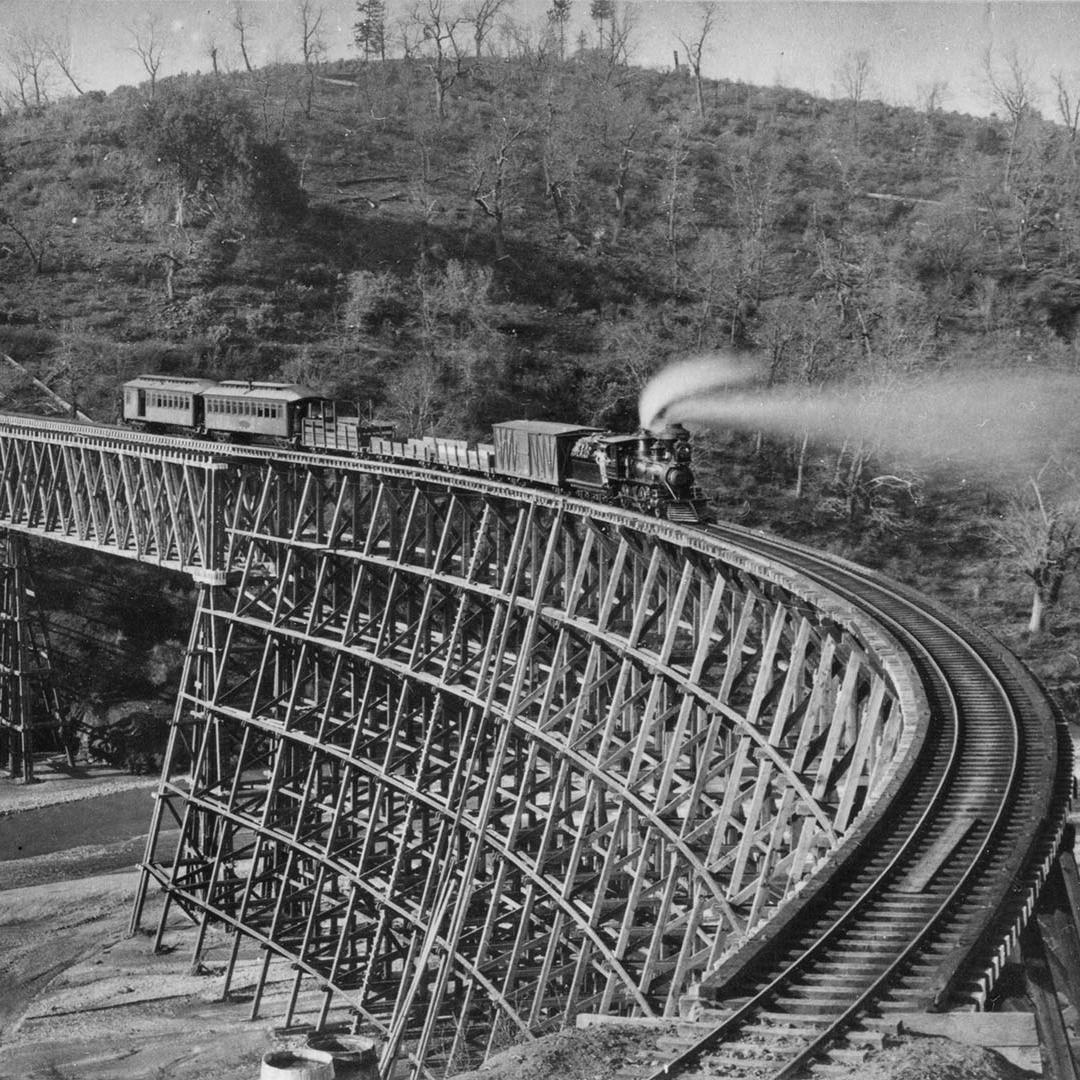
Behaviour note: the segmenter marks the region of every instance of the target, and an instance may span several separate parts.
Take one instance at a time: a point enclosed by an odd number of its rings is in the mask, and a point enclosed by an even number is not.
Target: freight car
[[[494,424],[492,443],[470,444],[463,440],[436,438],[395,440],[392,426],[368,421],[343,404],[300,385],[264,382],[223,381],[146,374],[123,385],[122,419],[139,430],[178,432],[232,442],[253,442],[390,461],[402,461],[447,471],[485,475],[563,491],[678,521],[697,522],[706,518],[706,503],[694,481],[689,433],[678,424],[634,434],[614,434],[594,427],[538,420],[518,420]]]

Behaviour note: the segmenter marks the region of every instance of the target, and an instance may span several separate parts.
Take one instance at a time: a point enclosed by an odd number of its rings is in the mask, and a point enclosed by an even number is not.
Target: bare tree
[[[286,77],[283,72],[286,60],[279,50],[275,49],[269,63],[253,71],[253,83],[258,106],[258,113],[261,120],[263,140],[267,142],[279,141],[283,136],[288,126],[289,98],[288,88],[285,84]]]
[[[315,0],[296,0],[295,12],[300,35],[301,53],[306,75],[306,90],[304,116],[310,118],[312,110],[316,78],[316,67],[325,51],[325,42],[321,30],[326,10],[321,6],[317,6]]]
[[[632,46],[632,35],[637,26],[639,9],[635,4],[624,3],[615,5],[609,26],[608,59],[612,66],[629,62]]]
[[[845,98],[857,106],[865,98],[872,69],[871,57],[868,50],[855,50],[846,54],[836,72],[837,81]]]
[[[422,39],[428,46],[428,69],[432,76],[435,94],[436,114],[440,120],[445,118],[446,95],[460,74],[460,53],[455,36],[457,28],[463,17],[459,11],[454,10],[446,0],[419,0],[411,13],[411,21],[419,28]]]
[[[82,96],[85,92],[77,80],[74,71],[72,44],[69,25],[65,22],[62,26],[55,27],[45,36],[45,48],[51,60],[71,85],[78,95]]]
[[[948,82],[944,80],[935,80],[930,82],[918,84],[916,88],[916,107],[928,115],[932,115],[941,111],[945,100],[948,94]]]
[[[987,48],[982,57],[983,70],[988,83],[993,101],[1006,112],[1009,122],[1009,138],[1004,180],[1004,187],[1009,190],[1017,145],[1025,122],[1032,110],[1033,85],[1029,67],[1014,45],[1005,55],[1003,72],[996,64],[991,49]]]
[[[615,207],[615,216],[612,226],[611,241],[612,247],[618,244],[626,219],[628,181],[634,154],[634,143],[639,131],[636,121],[628,126],[620,147],[619,159],[613,191]]]
[[[869,50],[854,50],[846,54],[835,74],[844,98],[850,103],[853,133],[856,140],[858,139],[860,106],[867,93],[872,69],[871,56]]]
[[[231,16],[230,26],[237,33],[240,52],[248,74],[254,71],[248,51],[247,42],[247,35],[252,25],[252,21],[245,11],[242,0],[234,0]]]
[[[211,31],[206,37],[203,44],[204,52],[210,60],[213,74],[218,76],[219,72],[219,47],[216,36]]]
[[[543,177],[545,194],[551,201],[560,230],[568,227],[574,219],[577,180],[582,161],[582,143],[580,130],[557,97],[555,79],[549,79],[547,85],[546,115],[540,147],[540,161]]]
[[[496,259],[502,261],[506,256],[504,221],[507,204],[507,193],[512,181],[516,166],[513,160],[515,147],[528,131],[528,124],[513,125],[504,117],[501,125],[486,148],[481,152],[474,166],[472,188],[473,200],[493,223]]]
[[[22,24],[9,32],[9,42],[4,52],[3,63],[15,83],[19,100],[23,107],[40,106],[47,100],[51,73],[51,60],[45,34],[29,24]]]
[[[57,246],[57,236],[61,228],[61,223],[72,218],[71,196],[59,185],[52,185],[44,188],[38,201],[31,205],[20,206],[5,194],[0,209],[0,230],[5,230],[18,239],[31,261],[35,274],[42,274],[47,270],[46,261],[49,255]]]
[[[703,90],[702,59],[706,41],[715,26],[717,14],[717,4],[711,0],[705,0],[698,5],[701,15],[701,19],[696,36],[688,40],[679,35],[678,40],[682,45],[695,79],[699,115],[704,116],[705,108]]]
[[[127,49],[138,57],[149,77],[151,100],[155,96],[157,76],[168,44],[168,32],[161,24],[156,12],[150,11],[127,27],[127,31],[133,42]]]
[[[1080,507],[1071,478],[1061,467],[1057,467],[1069,483],[1057,498],[1049,490],[1055,486],[1055,477],[1047,474],[1054,463],[1051,458],[1028,482],[1023,489],[1012,496],[1001,518],[991,526],[992,531],[1015,560],[1018,567],[1033,582],[1033,592],[1028,631],[1034,635],[1044,630],[1047,611],[1056,603],[1068,573],[1080,563]]]
[[[1080,123],[1080,95],[1074,96],[1063,74],[1059,72],[1052,76],[1056,94],[1056,101],[1059,117],[1067,131],[1070,142],[1076,142],[1078,127]]]
[[[499,14],[513,2],[513,0],[473,0],[465,9],[464,20],[472,25],[475,50],[475,55],[478,60],[482,57],[484,42],[489,35]]]
[[[682,199],[681,189],[684,182],[682,167],[691,155],[686,145],[686,137],[682,127],[676,123],[672,129],[667,158],[667,166],[669,174],[667,185],[667,214],[666,239],[671,259],[671,287],[674,292],[679,288],[679,257],[678,242],[679,238],[678,215]]]

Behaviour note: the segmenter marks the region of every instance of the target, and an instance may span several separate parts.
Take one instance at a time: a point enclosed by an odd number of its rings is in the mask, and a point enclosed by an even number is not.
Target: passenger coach
[[[145,375],[125,383],[123,389],[123,420],[137,428],[171,428],[199,429],[203,428],[203,392],[217,384],[212,380],[175,376]]]
[[[227,437],[252,437],[267,438],[286,443],[294,441],[301,429],[302,417],[306,414],[308,403],[320,401],[321,397],[314,391],[300,385],[235,380],[213,384],[203,394],[206,430],[209,434]]]

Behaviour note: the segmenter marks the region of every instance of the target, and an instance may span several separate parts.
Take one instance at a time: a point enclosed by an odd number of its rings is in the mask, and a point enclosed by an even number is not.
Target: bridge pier
[[[64,738],[58,699],[52,682],[47,627],[37,603],[27,539],[19,533],[0,529],[0,759],[12,777],[21,777],[26,784],[34,782],[34,754],[47,746],[65,750],[69,765],[73,764],[70,747]]]

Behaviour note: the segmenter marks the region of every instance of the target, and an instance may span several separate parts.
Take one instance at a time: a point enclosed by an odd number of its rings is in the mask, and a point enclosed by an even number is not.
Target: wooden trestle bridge
[[[0,527],[184,571],[201,586],[132,919],[139,926],[149,888],[166,893],[159,930],[178,907],[199,925],[195,960],[213,924],[235,930],[223,991],[228,994],[241,954],[258,951],[253,1016],[273,965],[292,974],[284,1022],[324,1025],[343,1011],[380,1042],[382,1073],[449,1074],[478,1063],[491,1048],[554,1030],[583,1012],[673,1017],[685,996],[724,998],[724,975],[750,1001],[744,956],[764,966],[782,944],[834,932],[823,898],[843,907],[896,872],[907,907],[921,908],[928,882],[949,877],[946,913],[976,895],[978,911],[929,949],[931,997],[983,1001],[1051,863],[1064,821],[1069,765],[1057,718],[1031,679],[977,634],[983,667],[1003,666],[1020,720],[988,784],[1023,810],[1007,834],[977,798],[981,706],[954,688],[939,652],[882,601],[859,591],[856,569],[726,528],[695,529],[503,483],[387,464],[130,432],[76,423],[0,415]],[[959,745],[977,751],[962,766],[968,784],[915,856],[902,843],[932,816],[911,814],[915,788],[957,767],[939,763]],[[11,707],[1,720],[9,745],[32,753],[32,723]],[[6,651],[5,672],[27,691],[17,643]],[[775,1014],[779,981],[755,1016]],[[175,855],[161,842],[165,830],[179,830]],[[907,942],[894,945],[898,964],[914,955]],[[949,860],[969,859],[964,878]]]

